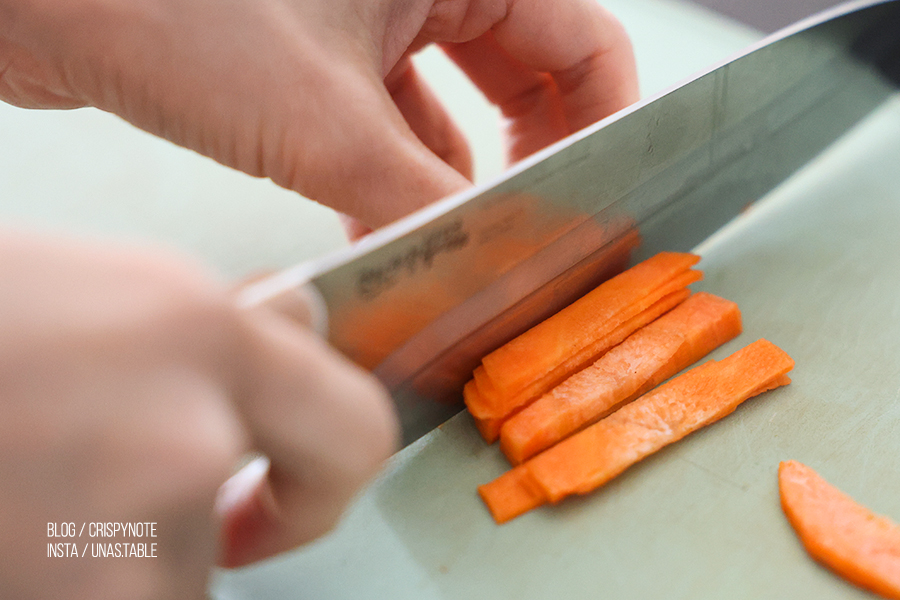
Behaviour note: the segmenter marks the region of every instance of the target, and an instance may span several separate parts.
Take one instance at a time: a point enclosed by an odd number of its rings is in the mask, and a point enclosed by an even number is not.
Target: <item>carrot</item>
[[[556,503],[568,495],[589,493],[643,458],[697,430],[726,416],[745,400],[775,385],[790,382],[785,376],[793,367],[793,360],[782,350],[767,340],[758,340],[719,362],[709,361],[671,380],[620,409],[604,419],[569,437],[478,489],[480,495],[497,521],[501,523],[547,502]],[[527,502],[517,495],[513,506],[501,491],[510,487],[509,478],[529,480],[528,486],[541,490],[542,494],[531,496]]]
[[[543,390],[553,387],[550,382],[564,379],[566,373],[577,369],[585,359],[581,356],[576,356],[555,367],[517,392],[507,393],[497,387],[486,371],[483,365],[476,368],[473,374],[473,379],[467,384],[469,393],[478,394],[471,399],[470,413],[498,417],[506,415],[527,402],[529,398],[536,397]],[[600,353],[624,340],[630,333],[651,322],[686,299],[690,294],[689,290],[681,287],[656,302],[596,340],[580,354],[591,356]]]
[[[876,515],[824,480],[812,469],[796,461],[780,462],[778,473],[780,496],[783,510],[807,551],[812,557],[845,579],[862,588],[892,599],[900,599],[900,527],[885,517]]]
[[[474,422],[477,429],[487,443],[491,444],[499,439],[501,428],[506,419],[502,418],[479,418],[473,416]]]
[[[507,420],[500,429],[500,448],[513,464],[518,464],[582,428],[604,417],[700,359],[714,349],[737,336],[742,330],[740,312],[735,303],[701,291],[692,296],[671,311],[636,332],[605,354],[591,366],[574,375]]]
[[[501,426],[506,419],[563,381],[572,374],[587,366],[580,359],[567,362],[558,366],[523,390],[515,394],[505,396],[495,388],[481,366],[475,369],[473,379],[464,387],[464,396],[468,409],[475,419],[483,436],[488,443],[493,443],[498,438]],[[643,311],[610,332],[594,344],[598,355],[622,342],[628,335],[644,326],[681,303],[690,296],[690,291],[683,288],[667,295]]]
[[[546,502],[545,493],[526,470],[513,469],[501,477],[486,485],[479,488],[479,492],[489,507],[496,522],[503,523]]]
[[[701,272],[689,268],[700,259],[692,254],[661,253],[605,282],[573,304],[486,356],[464,388],[464,396],[468,409],[478,421],[498,423],[576,372],[588,366],[604,353],[634,332],[683,301],[690,294],[686,287],[701,278]]]
[[[587,367],[605,353],[620,343],[632,333],[656,319],[684,301],[690,296],[690,290],[683,287],[664,296],[659,300],[614,328],[608,333],[577,354],[556,367],[514,396],[516,400],[513,410],[523,407],[570,376]],[[508,416],[513,411],[506,411],[503,416]],[[699,275],[690,282],[698,280]],[[692,275],[698,272],[690,271]],[[683,283],[684,287],[690,283]]]
[[[608,280],[563,310],[483,358],[484,369],[499,389],[506,392],[520,389],[536,378],[562,362],[595,340],[597,328],[613,321],[616,325],[639,311],[630,309],[638,305],[641,299],[653,298],[652,302],[673,290],[655,293],[676,277],[683,274],[699,261],[699,257],[693,254],[662,252]]]

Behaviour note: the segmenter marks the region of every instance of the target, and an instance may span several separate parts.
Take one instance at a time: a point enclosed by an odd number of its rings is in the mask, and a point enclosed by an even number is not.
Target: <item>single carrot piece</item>
[[[500,448],[513,464],[518,464],[586,426],[606,416],[702,358],[716,348],[740,334],[742,329],[740,310],[735,303],[701,291],[672,310],[634,333],[603,356],[591,366],[574,375],[508,419],[500,429]]]
[[[778,473],[779,488],[782,508],[807,551],[813,558],[855,585],[888,598],[900,599],[900,526],[885,517],[876,515],[827,482],[812,469],[796,461],[780,462]]]
[[[483,358],[484,369],[498,389],[504,392],[518,391],[593,342],[609,323],[618,324],[641,310],[628,311],[643,298],[651,296],[673,278],[687,271],[700,260],[694,254],[663,252],[652,257],[608,280],[572,304]],[[657,299],[666,294],[657,294]]]
[[[505,420],[505,417],[497,417],[491,416],[491,402],[485,399],[481,389],[486,386],[490,388],[492,382],[483,375],[483,367],[479,366],[474,370],[473,377],[464,387],[463,392],[464,401],[472,416],[477,429],[487,443],[491,444],[498,439],[501,426]]]
[[[709,361],[671,380],[594,424],[562,441],[487,484],[479,487],[479,493],[493,515],[508,520],[547,502],[555,503],[572,494],[585,494],[601,486],[643,458],[697,430],[731,413],[740,403],[777,383],[790,382],[785,376],[793,368],[794,362],[785,352],[767,340],[761,339],[720,361]],[[534,487],[542,491],[542,497],[533,497],[529,502],[519,501],[513,507],[506,504],[504,495],[497,493],[511,485],[504,478],[530,479]]]
[[[760,339],[720,361],[709,361],[659,387],[582,432],[563,441],[554,448],[573,440],[572,448],[551,454],[553,448],[534,458],[530,470],[541,481],[550,501],[555,502],[572,493],[586,493],[601,485],[642,458],[731,413],[745,400],[771,388],[777,382],[790,382],[785,376],[794,366],[794,361],[782,350],[767,340]],[[600,449],[564,471],[553,472],[568,451],[569,456],[578,456],[581,450],[592,445]]]
[[[685,286],[699,278],[696,271],[688,271],[690,282],[684,283],[688,278],[681,279],[676,288],[620,323],[607,323],[608,330],[599,334],[596,340],[577,354],[557,365],[519,390],[510,392],[501,391],[487,373],[483,365],[475,369],[472,380],[464,387],[464,398],[468,409],[476,417],[482,419],[505,419],[557,385],[573,374],[586,367],[610,349],[620,343],[632,333],[669,311],[689,297],[691,292]]]
[[[529,510],[546,502],[545,495],[540,487],[526,471],[514,470],[486,485],[479,488],[479,492],[489,507],[494,518],[497,523],[503,523]]]
[[[506,419],[500,418],[480,418],[472,416],[477,429],[487,443],[491,444],[499,439],[501,428]]]

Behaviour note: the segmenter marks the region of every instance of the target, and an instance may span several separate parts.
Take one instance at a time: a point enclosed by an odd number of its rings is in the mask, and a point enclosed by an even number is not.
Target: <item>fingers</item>
[[[438,157],[457,171],[467,179],[471,180],[473,175],[472,157],[467,143],[463,135],[448,115],[438,99],[418,75],[410,60],[404,58],[386,79],[385,84],[398,109],[417,137]]]
[[[571,0],[549,3],[538,0],[518,0],[508,3],[506,13],[491,26],[491,30],[473,39],[456,39],[454,31],[472,31],[465,26],[465,14],[462,22],[448,19],[444,31],[438,30],[434,34],[444,41],[443,48],[448,54],[510,121],[511,159],[517,160],[638,100],[637,75],[631,44],[624,30],[615,18],[592,0]]]
[[[508,119],[507,135],[508,161],[515,162],[571,133],[557,86],[550,74],[538,72],[515,59],[499,46],[493,35],[490,31],[475,39],[464,43],[442,45],[443,50],[459,66],[484,94],[488,101],[500,108],[504,117]]]
[[[332,528],[355,493],[379,470],[384,460],[393,452],[397,439],[397,426],[391,403],[382,387],[372,378],[334,352],[325,343],[269,311],[248,311],[248,333],[244,343],[246,363],[239,376],[243,384],[238,395],[238,405],[256,448],[272,461],[265,479],[259,467],[221,495],[219,507],[223,515],[223,566],[238,566],[281,552],[317,538]]]
[[[366,196],[357,195],[359,185],[351,185],[336,196],[344,199],[344,203],[327,202],[332,206],[346,213],[341,215],[342,223],[350,240],[359,239],[377,227],[388,223],[436,200],[465,188],[473,177],[472,157],[466,140],[431,90],[418,75],[409,59],[403,59],[386,78],[384,84],[392,103],[371,114],[361,125],[369,124],[376,130],[386,126],[377,157],[367,152],[373,145],[367,141],[365,147],[357,145],[343,148],[344,157],[357,157],[362,151],[361,163],[366,169],[379,168],[383,176],[365,184]],[[366,135],[358,131],[354,135]],[[350,184],[354,179],[345,179]],[[403,122],[397,120],[398,113]]]
[[[479,5],[469,10],[470,2],[445,3],[432,9],[432,16],[413,45],[429,40],[443,42],[446,52],[509,120],[509,159],[514,162],[638,100],[636,67],[629,39],[618,21],[593,0],[572,0],[550,3],[539,0],[506,1],[505,12]],[[384,82],[362,79],[346,92],[363,101],[366,111],[346,113],[348,143],[337,145],[341,149],[337,158],[314,173],[330,167],[331,181],[312,183],[313,195],[370,227],[378,227],[467,186],[471,171],[471,158],[462,136],[404,58]],[[351,237],[366,230],[355,225],[350,230]],[[341,139],[341,135],[328,135],[329,144]],[[291,185],[304,193],[304,186]]]
[[[343,98],[342,105],[298,120],[308,126],[292,133],[290,137],[299,147],[285,154],[296,159],[284,180],[273,179],[356,219],[365,226],[378,228],[435,201],[472,185],[454,166],[467,171],[467,152],[462,141],[424,87],[419,84],[413,72],[400,73],[393,89],[398,105],[375,74],[355,71],[345,65],[329,66],[329,80],[343,87],[334,93]],[[429,145],[452,161],[454,167],[444,161]],[[317,109],[308,106],[301,109],[307,111]],[[418,138],[413,126],[425,141]]]
[[[327,330],[327,309],[318,293],[308,286],[291,285],[287,288],[279,282],[277,274],[270,271],[256,274],[246,278],[238,283],[231,291],[239,307],[248,309],[262,306],[314,332],[321,334]]]
[[[221,519],[219,566],[230,568],[239,567],[274,554],[283,549],[278,541],[280,535],[279,510],[271,491],[268,478],[270,464],[267,458],[261,456],[253,459],[230,478],[220,487],[215,506],[216,512]]]
[[[612,15],[593,0],[572,0],[550,4],[537,0],[519,0],[511,4],[507,17],[493,29],[499,45],[515,58],[539,71],[550,72],[559,88],[567,119],[573,132],[638,100],[637,76],[630,40],[621,25]]]

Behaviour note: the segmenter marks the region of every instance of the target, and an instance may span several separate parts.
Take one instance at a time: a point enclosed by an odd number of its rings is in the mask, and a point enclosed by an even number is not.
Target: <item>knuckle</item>
[[[497,23],[503,20],[510,10],[511,0],[491,0],[478,3],[477,10],[472,0],[438,0],[432,4],[428,17],[422,29],[428,35],[436,39],[454,42],[462,42],[470,40],[485,32]]]

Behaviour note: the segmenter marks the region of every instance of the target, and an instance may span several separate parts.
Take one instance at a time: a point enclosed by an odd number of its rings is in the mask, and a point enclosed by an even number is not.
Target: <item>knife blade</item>
[[[689,251],[803,166],[896,92],[900,79],[900,0],[846,2],[776,33],[666,91],[638,103],[531,156],[494,181],[442,200],[374,233],[349,248],[287,270],[243,290],[242,302],[256,305],[300,289],[315,299],[328,323],[321,328],[329,342],[365,368],[372,370],[392,392],[400,418],[405,446],[460,410],[461,388],[482,356],[575,299],[629,264],[663,250]]]

